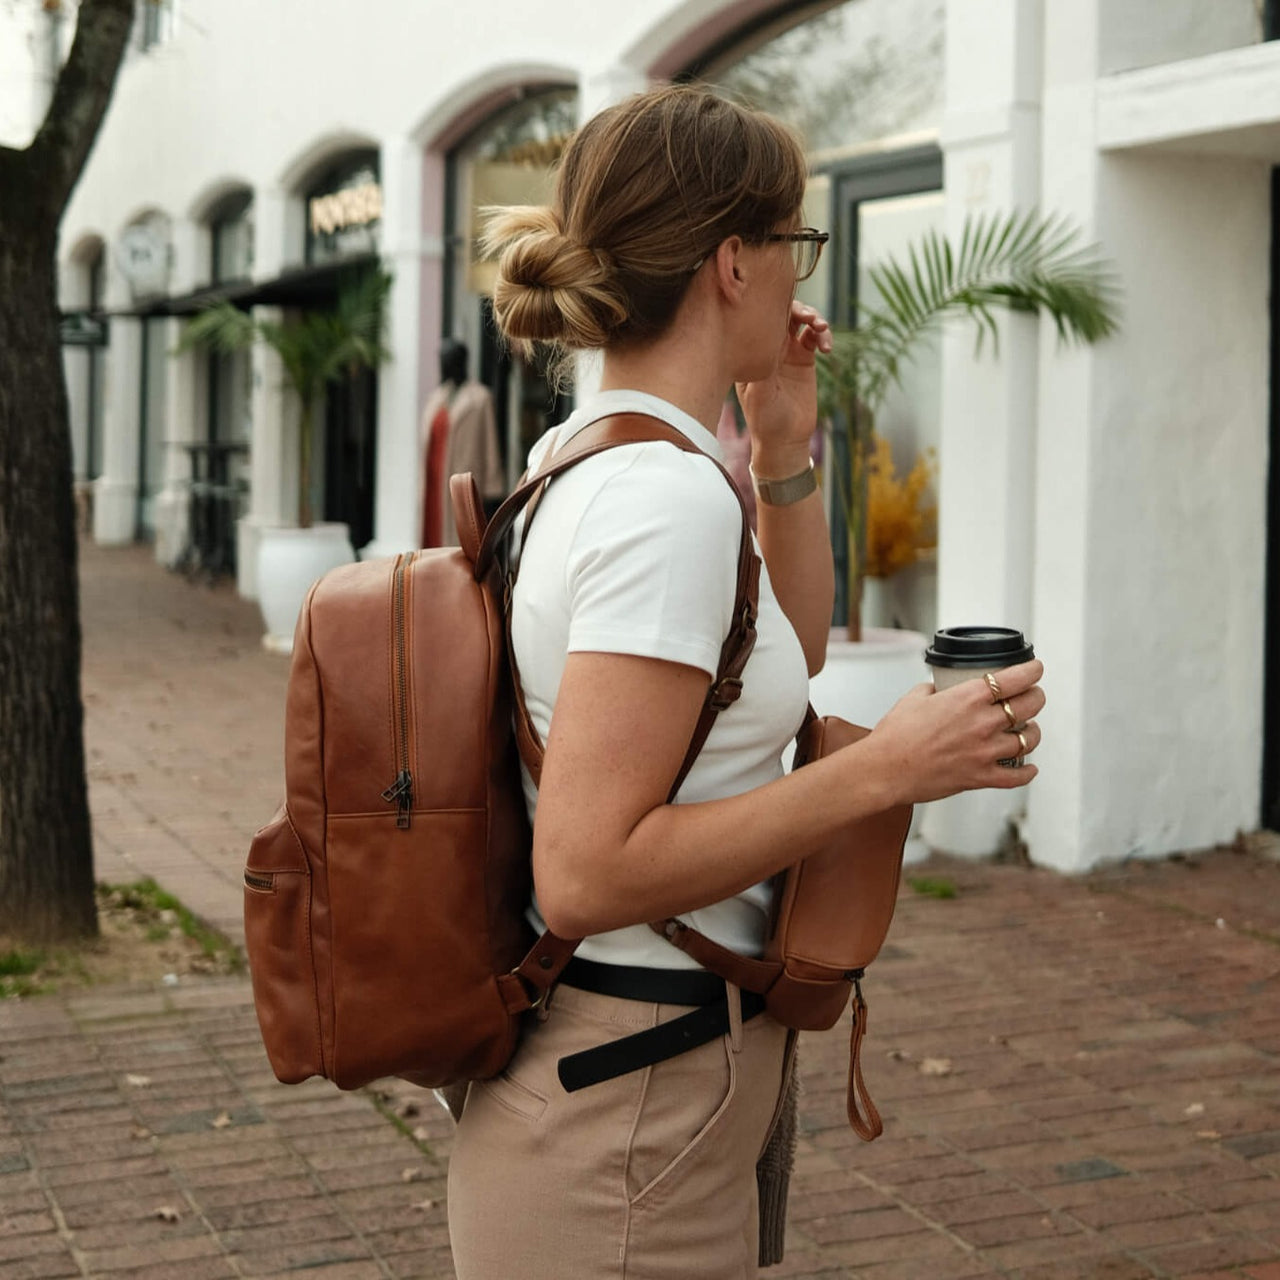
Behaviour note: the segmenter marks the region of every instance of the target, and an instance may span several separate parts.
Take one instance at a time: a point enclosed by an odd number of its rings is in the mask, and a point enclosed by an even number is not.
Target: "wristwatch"
[[[762,479],[751,470],[752,484],[758,499],[767,505],[778,506],[790,505],[803,499],[816,490],[817,484],[813,459],[810,458],[806,470],[784,479]]]

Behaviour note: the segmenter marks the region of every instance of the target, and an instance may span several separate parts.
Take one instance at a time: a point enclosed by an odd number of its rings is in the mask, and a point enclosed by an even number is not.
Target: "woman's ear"
[[[722,295],[729,301],[735,302],[740,300],[746,284],[746,273],[743,251],[744,243],[740,237],[732,236],[721,242],[715,253],[715,271],[717,284]]]

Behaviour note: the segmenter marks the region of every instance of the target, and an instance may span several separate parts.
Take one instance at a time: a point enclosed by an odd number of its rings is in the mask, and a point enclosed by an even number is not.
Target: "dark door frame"
[[[858,298],[859,251],[858,232],[858,211],[861,203],[943,189],[943,154],[937,146],[927,145],[875,156],[857,157],[820,168],[831,180],[830,228],[833,234],[835,252],[830,253],[829,268],[832,323],[843,328],[854,323]],[[843,507],[833,502],[829,521],[836,575],[833,625],[841,625],[847,620],[848,542]],[[834,453],[833,464],[848,473],[847,440],[842,432],[833,432],[827,440]]]

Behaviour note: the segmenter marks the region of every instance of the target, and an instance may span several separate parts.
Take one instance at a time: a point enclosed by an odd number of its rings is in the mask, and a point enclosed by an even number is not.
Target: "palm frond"
[[[1093,248],[1079,246],[1077,231],[1061,217],[1015,212],[967,220],[955,249],[946,237],[931,231],[910,247],[904,262],[892,257],[869,268],[869,279],[879,294],[879,304],[860,309],[858,331],[865,334],[856,354],[861,368],[858,380],[863,397],[872,408],[878,405],[921,340],[958,314],[974,322],[979,354],[988,338],[998,352],[997,308],[1048,315],[1063,342],[1095,342],[1115,331],[1118,322],[1119,290],[1115,278]]]
[[[200,312],[187,323],[174,353],[182,353],[196,346],[203,346],[221,353],[233,353],[248,349],[258,337],[257,327],[251,315],[237,308],[229,302],[223,301]]]

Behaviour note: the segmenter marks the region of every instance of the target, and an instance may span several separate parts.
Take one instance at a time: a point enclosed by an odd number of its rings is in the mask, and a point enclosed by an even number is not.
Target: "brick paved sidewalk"
[[[1280,864],[1261,852],[1221,851],[1203,858],[1068,880],[1020,867],[935,862],[911,874],[949,878],[958,892],[948,901],[904,890],[890,943],[866,984],[872,1015],[864,1067],[887,1128],[876,1144],[860,1144],[844,1122],[845,1032],[804,1038],[805,1091],[787,1261],[766,1276],[924,1280],[990,1277],[1248,1276],[1280,1280]],[[175,1278],[309,1274],[332,1280],[451,1276],[443,1205],[450,1127],[429,1096],[402,1084],[346,1096],[319,1082],[288,1088],[274,1083],[259,1043],[245,982],[184,978],[180,986],[97,990],[71,998],[0,1004],[0,1280],[70,1276]],[[286,664],[259,652],[256,614],[227,591],[211,593],[156,570],[139,551],[85,551],[86,703],[100,877],[154,875],[204,916],[238,933],[239,869],[250,829],[269,815],[280,789],[280,715]]]

